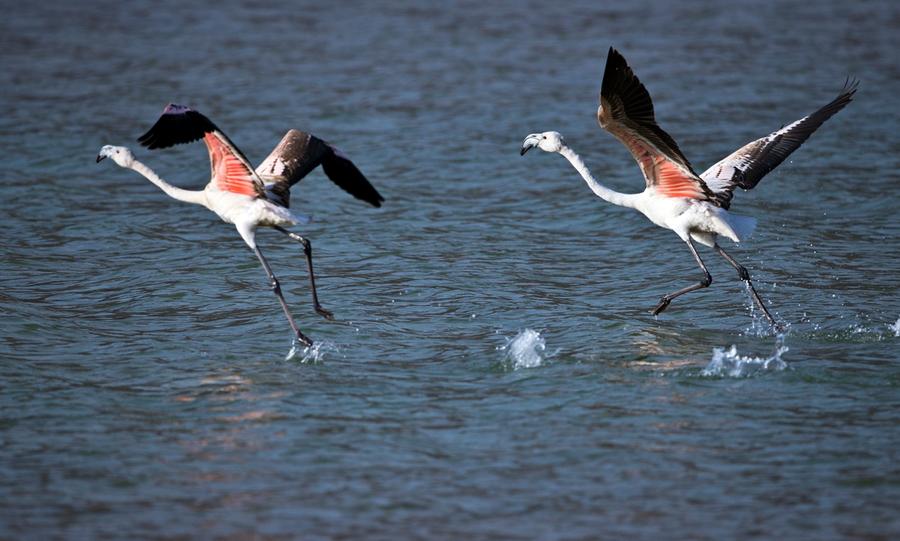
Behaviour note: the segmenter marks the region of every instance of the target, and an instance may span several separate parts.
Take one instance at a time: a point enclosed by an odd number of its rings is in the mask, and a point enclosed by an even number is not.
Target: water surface
[[[900,421],[898,151],[900,9],[891,2],[758,3],[578,2],[562,4],[517,1],[357,6],[220,2],[38,3],[9,7],[0,33],[3,169],[0,250],[0,538],[256,539],[401,538],[442,539],[773,539],[888,539],[900,536]],[[675,235],[594,197],[563,158],[536,152],[520,157],[518,147],[527,133],[558,129],[604,183],[623,191],[641,190],[640,172],[624,148],[595,125],[596,96],[608,46],[621,50],[655,98],[657,117],[698,169],[832,100],[848,74],[862,80],[857,98],[752,192],[737,194],[733,209],[761,220],[752,241],[730,251],[751,270],[760,293],[790,329],[780,342],[755,320],[742,285],[725,261],[703,251],[715,281],[710,289],[679,298],[657,319],[647,313],[661,296],[699,278],[691,256]],[[169,101],[191,104],[211,117],[254,162],[262,159],[290,127],[311,131],[343,148],[388,199],[382,210],[367,208],[315,172],[294,191],[293,203],[315,221],[299,230],[313,241],[322,302],[339,320],[327,323],[311,311],[302,252],[273,231],[258,235],[303,330],[323,345],[314,362],[285,361],[291,335],[256,261],[234,230],[204,209],[177,203],[136,174],[93,160],[101,144],[131,144],[140,158],[176,185],[198,189],[207,181],[207,156],[201,144],[150,153],[134,143]]]

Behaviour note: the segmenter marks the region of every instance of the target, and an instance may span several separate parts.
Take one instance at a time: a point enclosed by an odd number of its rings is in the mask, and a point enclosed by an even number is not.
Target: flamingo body
[[[657,314],[664,310],[675,297],[710,285],[712,278],[693,245],[693,241],[714,249],[732,265],[747,285],[755,301],[773,326],[777,325],[753,287],[748,272],[718,245],[717,238],[721,236],[738,243],[750,236],[756,225],[756,219],[731,213],[729,209],[735,188],[752,189],[769,172],[780,164],[829,118],[846,106],[854,96],[858,83],[848,80],[836,98],[816,111],[762,138],[750,142],[698,175],[673,138],[656,124],[652,101],[649,94],[620,53],[611,47],[602,81],[597,119],[600,126],[619,139],[630,152],[640,168],[646,183],[645,191],[635,194],[623,194],[610,189],[598,182],[581,159],[555,131],[531,134],[523,141],[522,156],[533,147],[564,156],[582,176],[593,192],[599,197],[613,204],[638,210],[656,225],[673,231],[686,243],[704,273],[704,279],[699,283],[664,296],[652,313]]]
[[[326,175],[349,194],[378,207],[384,199],[350,160],[330,145],[313,135],[290,129],[280,143],[255,171],[231,140],[205,116],[189,107],[169,104],[153,127],[138,140],[150,149],[165,148],[202,139],[207,146],[211,169],[210,180],[203,190],[195,191],[177,188],[159,177],[152,169],[135,159],[131,150],[125,147],[106,145],[98,152],[97,163],[108,157],[121,167],[131,169],[144,176],[170,196],[178,200],[206,207],[227,223],[233,224],[244,241],[256,254],[270,279],[271,285],[298,340],[309,346],[313,342],[299,331],[283,298],[278,281],[257,245],[256,232],[259,226],[271,227],[302,244],[307,261],[315,311],[327,319],[332,319],[333,315],[318,303],[312,264],[311,245],[308,240],[281,227],[307,222],[305,218],[295,215],[289,208],[291,187],[321,164]]]
[[[689,237],[702,244],[711,247],[715,246],[715,236],[723,236],[737,243],[749,237],[755,227],[756,219],[737,215],[703,201],[688,197],[661,195],[655,190],[647,189],[636,199],[635,208],[643,214],[652,222],[658,226],[672,230],[685,242]]]

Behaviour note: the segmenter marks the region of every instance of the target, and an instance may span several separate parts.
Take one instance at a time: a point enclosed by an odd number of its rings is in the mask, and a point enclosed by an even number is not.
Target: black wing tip
[[[355,198],[370,204],[378,209],[385,200],[367,178],[350,159],[343,155],[332,146],[319,139],[315,138],[327,146],[327,150],[321,161],[321,165],[326,176],[337,185]]]
[[[810,118],[818,118],[820,119],[813,129],[817,128],[823,122],[847,106],[854,98],[859,86],[860,81],[854,77],[848,76],[845,81],[839,93],[833,100],[811,115]]]
[[[217,130],[216,126],[206,117],[190,107],[169,102],[165,107],[157,122],[145,133],[136,140],[141,144],[151,150],[168,148],[180,144],[190,143],[199,140],[207,133]]]
[[[612,78],[617,71],[621,71],[625,77],[632,73],[625,58],[618,50],[611,46],[610,47],[608,53],[606,65],[604,72],[603,82],[601,86],[601,92],[602,94],[604,89],[609,90],[609,85],[613,82]]]
[[[843,108],[853,100],[858,89],[860,83],[859,79],[851,76],[847,76],[843,85],[837,96],[828,104],[821,109],[830,113],[829,116],[832,115]]]
[[[370,183],[368,186],[371,190],[366,190],[358,188],[353,191],[345,187],[342,187],[344,190],[355,198],[360,200],[376,208],[380,208],[385,200]],[[367,179],[365,183],[368,183]]]
[[[838,99],[844,99],[851,102],[853,98],[859,87],[860,81],[858,78],[848,75],[838,96]]]
[[[611,61],[618,63],[620,62],[627,65],[627,62],[624,57],[614,46],[610,46],[608,51],[608,55],[607,64]]]
[[[625,57],[615,48],[611,46],[608,53],[606,68],[607,71],[614,70],[621,70],[624,74],[633,76],[633,72]]]
[[[650,116],[653,117],[653,110],[652,99],[642,82],[638,79],[622,54],[611,45],[609,52],[601,84],[601,97],[611,100],[618,94],[621,100],[627,96],[633,96],[648,102]]]
[[[385,200],[384,198],[362,173],[357,169],[361,182],[357,192],[350,192],[353,196],[371,205],[376,208],[380,208]]]
[[[193,111],[190,107],[169,102],[164,109],[162,114],[183,114],[189,111]]]
[[[376,208],[380,208],[385,200],[384,198],[375,188],[361,172],[359,173],[371,189],[369,193],[365,194],[365,197],[361,197],[359,198]]]

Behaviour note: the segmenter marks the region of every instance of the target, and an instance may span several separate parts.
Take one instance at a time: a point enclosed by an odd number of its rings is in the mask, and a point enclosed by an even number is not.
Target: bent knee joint
[[[311,252],[311,245],[310,241],[306,238],[301,236],[294,233],[290,233],[290,238],[302,244],[304,252],[308,253]]]

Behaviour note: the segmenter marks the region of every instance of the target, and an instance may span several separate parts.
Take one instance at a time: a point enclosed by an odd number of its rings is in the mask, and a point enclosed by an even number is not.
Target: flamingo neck
[[[635,208],[635,200],[640,194],[626,194],[614,191],[603,185],[595,179],[583,161],[577,153],[567,146],[563,146],[558,152],[567,159],[580,174],[593,192],[599,197],[610,203],[620,206],[631,208]]]
[[[170,184],[157,175],[153,170],[141,162],[133,160],[130,168],[142,175],[165,192],[169,196],[180,201],[207,206],[207,199],[204,191],[199,191],[185,190],[174,186]]]

